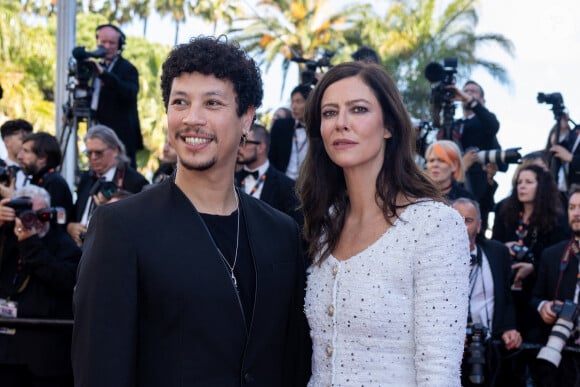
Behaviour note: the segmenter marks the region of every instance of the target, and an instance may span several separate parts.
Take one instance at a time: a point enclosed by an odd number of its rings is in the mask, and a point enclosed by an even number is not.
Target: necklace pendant
[[[231,275],[231,279],[233,283],[233,284],[237,290],[237,280],[232,270]]]

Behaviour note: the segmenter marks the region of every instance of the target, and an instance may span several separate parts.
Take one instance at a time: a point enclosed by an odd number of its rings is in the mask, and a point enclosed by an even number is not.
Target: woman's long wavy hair
[[[414,162],[415,133],[408,114],[396,85],[384,68],[374,63],[354,62],[346,62],[331,68],[321,79],[308,98],[305,113],[305,121],[309,142],[308,151],[297,180],[297,189],[305,219],[304,236],[308,246],[308,255],[311,260],[320,263],[327,258],[337,245],[349,204],[349,200],[342,168],[336,165],[329,157],[325,149],[321,135],[321,101],[327,88],[336,82],[346,78],[358,77],[370,88],[381,105],[384,125],[392,134],[391,138],[385,139],[386,143],[382,167],[377,177],[375,187],[377,205],[382,208],[386,221],[392,225],[398,216],[399,210],[406,206],[396,203],[401,194],[408,199],[428,198],[443,202],[440,192],[426,175]]]
[[[523,210],[523,204],[519,201],[517,193],[517,181],[523,171],[530,171],[535,174],[537,181],[537,186],[533,204],[533,211],[529,219],[529,223],[531,227],[537,227],[538,233],[548,234],[557,226],[559,217],[562,216],[562,206],[560,202],[561,198],[555,180],[550,172],[539,166],[533,164],[524,167],[519,170],[514,187],[510,195],[506,200],[505,204],[500,207],[499,218],[503,220],[504,224],[508,226],[519,221],[520,214]]]

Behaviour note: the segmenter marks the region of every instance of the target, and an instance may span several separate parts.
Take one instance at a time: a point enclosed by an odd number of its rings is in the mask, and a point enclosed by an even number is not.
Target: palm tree
[[[333,4],[326,0],[263,0],[251,11],[251,15],[240,19],[235,24],[240,25],[230,29],[231,34],[251,53],[255,55],[259,61],[265,64],[267,70],[277,57],[283,56],[283,83],[285,82],[289,65],[292,61],[302,62],[299,67],[299,71],[304,71],[307,64],[319,64],[318,57],[320,52],[324,50],[333,52],[345,44],[344,31],[349,27],[349,17],[356,17],[365,6],[358,5],[348,6],[341,10],[332,8]]]
[[[235,18],[241,15],[241,10],[237,0],[198,0],[196,5],[192,6],[192,14],[200,17],[213,25],[213,34],[215,35],[217,31],[218,22],[225,23],[228,27],[231,26]]]
[[[369,14],[359,22],[355,38],[376,48],[387,67],[396,79],[406,101],[409,111],[416,116],[424,118],[427,114],[430,89],[429,83],[424,77],[423,73],[427,64],[433,61],[440,62],[447,57],[456,57],[458,61],[458,78],[466,78],[476,66],[482,67],[501,83],[509,83],[509,78],[505,69],[501,64],[476,56],[477,47],[489,44],[499,45],[507,54],[513,55],[514,48],[510,40],[499,34],[476,34],[475,30],[478,20],[475,0],[453,0],[444,9],[441,15],[436,14],[437,0],[418,0],[412,7],[402,3],[393,3],[384,18]]]
[[[174,44],[177,45],[178,41],[180,24],[184,23],[186,19],[186,16],[192,8],[188,0],[155,0],[155,10],[162,16],[170,15],[175,24]]]
[[[146,37],[148,20],[150,15],[151,15],[151,11],[150,0],[129,0],[129,7],[131,15],[136,17],[143,21],[143,37]]]

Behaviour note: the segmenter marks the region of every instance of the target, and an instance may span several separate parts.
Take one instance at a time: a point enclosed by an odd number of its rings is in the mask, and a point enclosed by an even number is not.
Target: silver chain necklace
[[[240,223],[240,208],[238,195],[234,188],[235,200],[236,198],[237,218],[236,243],[234,258],[232,266],[230,264],[216,243],[216,247],[221,258],[228,268],[230,272],[232,282],[237,290],[237,280],[235,276],[234,271],[237,262],[238,254],[239,241]]]

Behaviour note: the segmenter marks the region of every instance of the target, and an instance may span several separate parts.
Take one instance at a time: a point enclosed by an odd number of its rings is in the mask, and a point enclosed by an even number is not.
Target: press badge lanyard
[[[252,189],[249,193],[250,196],[253,196],[257,191],[261,185],[262,184],[263,184],[266,179],[266,175],[264,172],[258,179],[256,183]],[[241,183],[242,188],[245,188],[245,178]]]
[[[570,256],[573,254],[578,257],[578,254],[580,254],[580,248],[577,241],[574,238],[569,241],[567,246],[563,254],[560,262],[559,273],[554,296],[554,300],[556,300],[558,295],[563,275],[568,266],[570,260]],[[574,302],[577,302],[578,298],[578,294],[580,285],[580,270],[578,274],[577,273],[576,284],[574,298]]]

